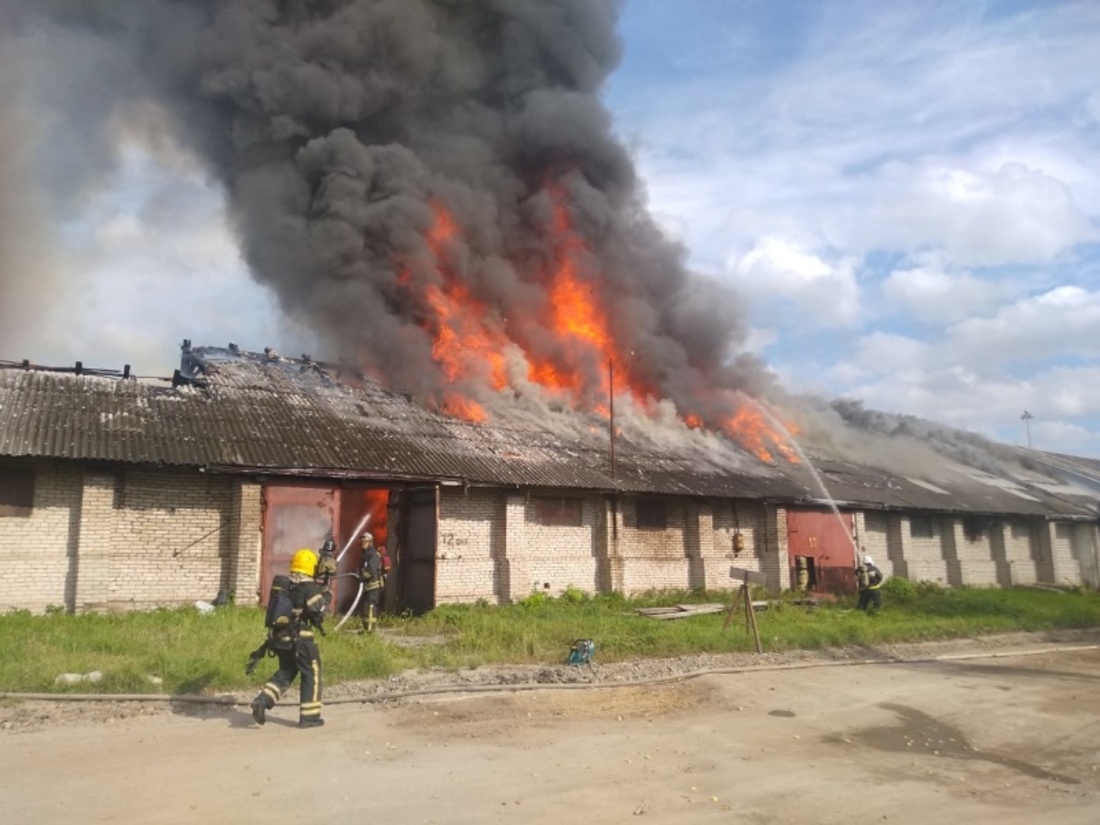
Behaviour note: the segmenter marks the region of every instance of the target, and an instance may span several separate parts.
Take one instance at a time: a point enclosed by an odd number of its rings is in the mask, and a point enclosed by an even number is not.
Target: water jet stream
[[[350,535],[345,545],[336,558],[337,562],[341,561],[353,542],[363,532],[372,515],[368,513],[360,520],[355,529]]]
[[[789,444],[809,471],[829,507],[836,516],[852,547],[855,560],[859,564],[861,554],[854,537],[847,528],[840,510],[829,492],[822,476],[785,425],[765,407],[763,403],[755,399],[748,399],[778,432],[782,432]]]

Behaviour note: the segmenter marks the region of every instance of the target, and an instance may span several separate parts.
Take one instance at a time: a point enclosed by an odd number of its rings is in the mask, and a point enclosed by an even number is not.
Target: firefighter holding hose
[[[884,576],[880,569],[875,565],[870,555],[864,555],[862,563],[857,567],[856,572],[859,596],[858,609],[866,612],[872,608],[876,611],[881,608],[881,588],[884,582]]]
[[[386,559],[375,544],[373,536],[369,531],[365,531],[361,537],[362,556],[359,569],[359,574],[364,600],[361,616],[364,630],[368,633],[374,633],[385,585]]]

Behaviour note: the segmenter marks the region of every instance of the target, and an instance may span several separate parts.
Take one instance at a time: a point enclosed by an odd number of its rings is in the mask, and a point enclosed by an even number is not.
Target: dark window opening
[[[532,497],[531,502],[533,508],[535,520],[538,524],[548,526],[582,526],[583,504],[582,499],[562,497]]]
[[[112,505],[114,509],[125,509],[127,506],[126,498],[127,490],[127,478],[125,472],[119,470],[114,477],[113,500]]]
[[[636,526],[640,529],[665,529],[667,525],[667,516],[666,503],[659,499],[639,499],[636,506]]]
[[[928,517],[916,516],[911,516],[909,522],[910,536],[914,538],[932,538],[934,535],[934,520]]]
[[[33,510],[35,475],[32,470],[14,469],[1,469],[0,474],[0,517],[30,517]]]
[[[982,539],[985,531],[986,524],[986,520],[974,517],[964,517],[962,523],[964,535],[967,540],[971,542],[976,542]]]

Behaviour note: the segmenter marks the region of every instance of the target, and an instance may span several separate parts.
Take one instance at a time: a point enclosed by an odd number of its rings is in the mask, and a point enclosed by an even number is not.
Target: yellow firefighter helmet
[[[313,550],[306,548],[297,550],[292,558],[290,565],[290,572],[303,574],[312,577],[315,573],[318,561],[318,556]]]

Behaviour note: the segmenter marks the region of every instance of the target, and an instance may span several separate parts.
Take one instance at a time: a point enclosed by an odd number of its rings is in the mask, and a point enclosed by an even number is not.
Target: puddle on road
[[[960,729],[946,724],[914,708],[892,703],[882,703],[879,707],[894,712],[902,724],[862,729],[847,737],[831,736],[826,739],[837,744],[847,739],[881,751],[901,753],[921,752],[939,757],[970,761],[979,761],[1000,765],[1037,779],[1044,779],[1066,784],[1081,784],[1078,779],[1049,771],[1025,761],[975,749]]]

